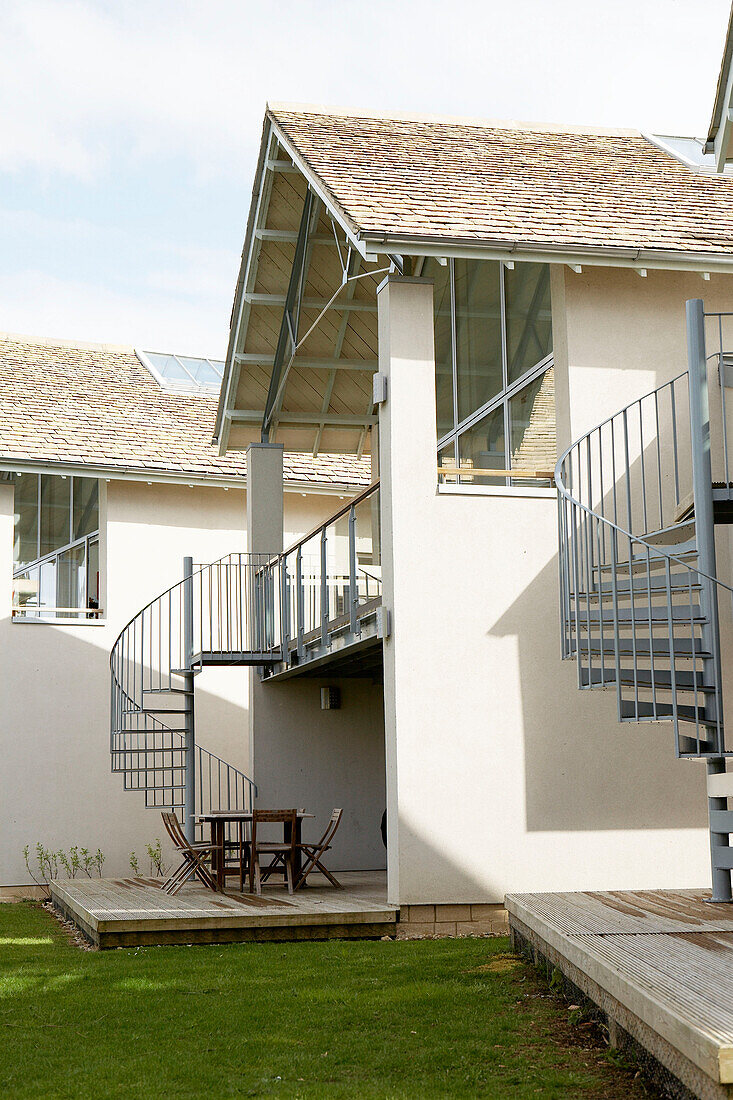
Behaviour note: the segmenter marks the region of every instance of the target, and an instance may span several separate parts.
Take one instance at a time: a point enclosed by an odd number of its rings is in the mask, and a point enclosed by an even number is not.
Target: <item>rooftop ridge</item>
[[[131,345],[93,342],[51,337],[41,337],[11,332],[0,331],[0,344],[13,343],[46,347],[64,347],[84,351],[117,352],[121,353],[134,354],[136,349]]]
[[[457,116],[393,110],[381,110],[374,108],[356,108],[333,105],[308,104],[304,103],[268,101],[265,109],[275,116],[279,112],[305,114],[319,116],[372,119],[382,121],[401,121],[434,124],[459,125],[487,129],[515,130],[532,132],[600,136],[630,137],[645,138],[640,129],[603,127],[579,124],[564,124],[463,116]]]

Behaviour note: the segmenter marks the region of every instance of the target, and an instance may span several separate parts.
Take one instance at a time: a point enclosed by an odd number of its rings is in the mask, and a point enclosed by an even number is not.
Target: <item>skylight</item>
[[[151,373],[162,388],[177,392],[205,392],[218,394],[223,376],[224,362],[219,360],[145,351],[135,350],[141,362]]]

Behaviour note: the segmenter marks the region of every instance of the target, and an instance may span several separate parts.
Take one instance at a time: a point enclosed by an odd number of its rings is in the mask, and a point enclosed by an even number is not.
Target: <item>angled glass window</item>
[[[543,264],[519,263],[514,269],[505,271],[506,326],[507,334],[507,375],[510,383],[520,378],[535,364],[546,357],[552,349],[549,266]]]
[[[459,438],[459,466],[470,468],[471,474],[467,476],[472,484],[505,484],[505,476],[492,477],[483,472],[494,470],[504,472],[507,468],[504,411],[504,406],[500,405],[485,417],[462,434]]]
[[[538,378],[520,390],[509,400],[509,409],[511,452],[511,467],[522,470],[553,471],[557,460],[557,449],[554,394],[554,371],[552,366]]]
[[[41,557],[71,542],[70,520],[72,479],[41,474],[40,544],[38,557]]]
[[[78,539],[99,529],[98,483],[96,479],[86,478],[74,478],[73,487],[73,520],[72,539]]]
[[[444,467],[456,463],[471,471],[458,479],[481,484],[511,484],[511,471],[544,473],[555,468],[556,446],[549,265],[544,264],[453,259],[447,263],[448,277],[435,261],[426,260],[421,271],[434,280],[437,428],[439,464]],[[535,480],[547,485],[548,478],[517,479],[517,485]],[[496,469],[496,477],[473,472]]]
[[[202,392],[219,393],[225,363],[219,360],[136,350],[136,354],[141,363],[147,368],[162,388],[180,392]]]

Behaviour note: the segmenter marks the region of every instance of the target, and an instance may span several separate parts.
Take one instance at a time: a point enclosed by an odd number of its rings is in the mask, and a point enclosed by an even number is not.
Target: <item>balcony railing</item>
[[[273,596],[273,644],[280,646],[284,663],[291,665],[303,660],[307,650],[328,648],[335,635],[360,635],[364,618],[375,611],[381,600],[382,586],[379,517],[379,483],[374,483],[322,524],[312,530],[271,561],[269,586]]]

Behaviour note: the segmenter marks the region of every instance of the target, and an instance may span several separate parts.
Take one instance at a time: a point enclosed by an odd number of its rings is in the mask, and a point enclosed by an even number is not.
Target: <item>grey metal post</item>
[[[302,660],[305,654],[304,639],[304,589],[302,565],[302,546],[298,546],[296,554],[296,612],[297,624],[296,628],[297,648],[297,655],[299,660]]]
[[[325,647],[328,643],[329,601],[329,595],[327,571],[327,542],[326,527],[322,529],[320,552],[321,570],[320,582],[321,590],[320,605],[321,617],[321,635],[322,645]]]
[[[286,556],[280,557],[280,598],[282,659],[289,666],[290,617],[288,576]]]
[[[710,428],[704,322],[704,303],[700,298],[686,302],[693,493],[698,563],[701,571],[711,577],[716,577],[715,537]],[[722,724],[721,669],[717,603],[717,595],[713,583],[703,577],[701,581],[700,602],[703,615],[706,621],[701,630],[702,648],[714,656],[703,661],[704,681],[715,685],[716,694],[705,696],[706,717],[714,719],[708,728],[708,737],[714,737]],[[727,810],[727,798],[708,798],[713,892],[711,900],[731,902],[732,898],[730,869],[720,865],[720,849],[729,847],[729,835],[713,831],[714,811]],[[724,756],[710,757],[707,762],[708,775],[726,771]],[[707,715],[709,708],[716,713]]]
[[[184,582],[183,591],[183,635],[184,671],[182,677],[185,691],[184,700],[185,714],[183,715],[185,762],[184,814],[183,830],[189,842],[195,841],[195,801],[196,767],[194,705],[194,675],[192,663],[194,644],[193,603],[193,558],[186,556],[183,563]]]
[[[356,524],[355,509],[352,504],[349,512],[348,527],[349,569],[349,610],[350,632],[355,635],[358,631],[358,620],[357,616],[358,606],[358,593],[356,573]]]

